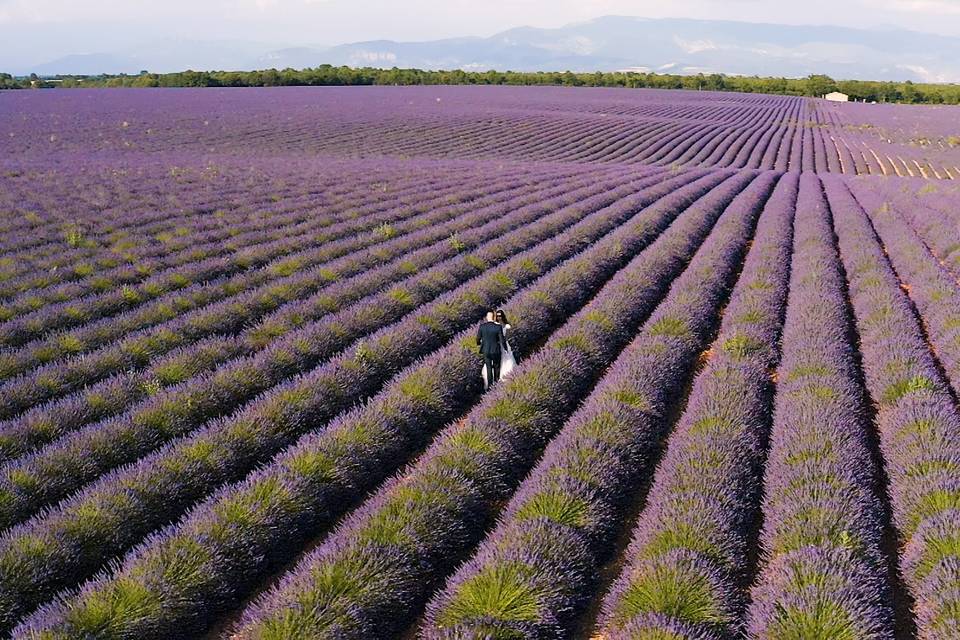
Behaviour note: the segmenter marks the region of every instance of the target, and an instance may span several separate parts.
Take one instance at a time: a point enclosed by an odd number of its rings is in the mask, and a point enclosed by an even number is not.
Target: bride
[[[508,376],[515,367],[516,363],[512,349],[509,340],[509,333],[512,329],[503,310],[497,309],[494,320],[497,324],[501,325],[507,348],[501,351],[501,357],[500,378],[502,379]],[[486,368],[484,366],[481,373],[484,380],[485,389],[489,387],[489,381],[487,378]]]

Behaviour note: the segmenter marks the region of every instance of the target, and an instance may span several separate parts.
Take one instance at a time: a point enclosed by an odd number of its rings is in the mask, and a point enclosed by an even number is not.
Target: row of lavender
[[[942,133],[955,116],[948,110],[931,117],[922,107],[885,105],[868,109],[791,96],[740,95],[675,91],[466,86],[462,87],[341,87],[211,91],[103,92],[109,96],[95,120],[89,116],[90,95],[82,91],[48,97],[20,93],[0,104],[0,114],[8,114],[10,124],[0,127],[0,151],[36,158],[56,152],[67,155],[92,151],[131,156],[183,149],[241,157],[288,154],[354,157],[358,154],[410,158],[491,158],[533,161],[682,164],[782,171],[913,176],[936,180],[960,180],[960,156]],[[942,142],[935,148],[896,139],[887,130],[892,126],[922,135],[925,126]],[[177,126],[169,126],[171,109],[178,113]],[[272,110],[283,111],[285,118],[273,118]],[[69,120],[76,126],[56,125]]]
[[[654,466],[658,444],[669,427],[671,408],[680,400],[683,383],[707,343],[733,272],[738,268],[746,237],[776,177],[764,175],[752,188],[744,191],[714,231],[714,235],[685,273],[672,285],[670,293],[580,408],[564,426],[506,508],[496,529],[432,602],[428,613],[430,636],[455,637],[469,630],[478,634],[485,629],[504,633],[511,630],[542,637],[566,634],[574,625],[597,586],[599,566],[610,558],[610,552],[633,501],[633,489]],[[751,310],[742,298],[757,290],[764,296],[769,290],[756,287],[766,260],[779,258],[774,265],[789,262],[776,249],[789,239],[794,177],[781,180],[763,209],[751,249],[725,315],[725,324]],[[777,311],[757,321],[777,325]],[[509,587],[493,593],[493,584],[499,581]],[[742,341],[730,335],[722,342],[739,345]],[[770,291],[782,292],[786,285],[775,282]],[[507,603],[505,599],[519,596],[517,603]]]
[[[469,330],[395,378],[375,398],[278,454],[270,466],[216,492],[177,523],[150,537],[130,553],[122,565],[43,608],[16,631],[26,637],[160,637],[207,628],[213,612],[228,611],[319,531],[331,530],[323,544],[300,562],[282,583],[256,600],[233,633],[240,637],[387,637],[404,631],[432,595],[422,633],[429,637],[556,637],[591,624],[591,602],[608,590],[597,623],[604,637],[889,637],[912,619],[894,608],[892,573],[899,568],[917,605],[915,622],[922,638],[945,638],[956,629],[952,514],[960,416],[939,360],[951,349],[920,326],[938,318],[919,283],[901,290],[898,272],[943,268],[891,205],[855,198],[845,183],[811,177],[737,174],[707,192],[722,176],[705,176],[660,204],[662,236],[626,265],[623,242],[647,243],[653,228],[627,225],[507,302],[521,313],[516,340],[521,349],[551,336],[543,348],[464,417],[443,430],[428,450],[333,530],[335,520],[469,405],[478,392]],[[681,415],[682,389],[723,308],[723,323]],[[886,487],[893,509],[893,531],[904,552],[894,557],[884,543]],[[639,503],[639,522],[622,556],[611,549]],[[587,305],[554,332],[553,327],[602,284],[611,267],[621,270]],[[623,564],[622,576],[608,587],[602,576],[606,563]],[[878,240],[897,230],[913,245],[883,247]],[[579,398],[616,358],[584,405],[572,415]],[[102,493],[88,507],[124,509]],[[957,294],[955,281],[926,282]],[[500,522],[472,552],[501,508]],[[677,421],[659,466],[661,441]],[[782,363],[777,349],[786,306]],[[879,428],[878,452],[870,434],[871,419]],[[732,279],[738,281],[728,305],[723,302]],[[736,278],[751,235],[750,253]]]
[[[138,309],[82,328],[80,332],[61,335],[33,346],[4,354],[3,364],[13,372],[28,369],[31,365],[89,351],[108,340],[123,336],[124,332],[162,322],[160,326],[111,348],[36,370],[3,383],[6,405],[5,414],[9,416],[42,400],[90,383],[117,370],[132,366],[199,335],[230,330],[226,310],[233,304],[239,326],[256,318],[255,311],[264,313],[291,299],[308,294],[323,284],[341,278],[341,265],[322,263],[367,246],[379,245],[398,236],[456,217],[472,200],[465,203],[432,211],[429,207],[438,203],[426,200],[411,211],[403,206],[379,206],[386,211],[370,220],[345,223],[337,234],[311,238],[310,243],[326,243],[295,255],[284,255],[266,268],[212,285],[197,285],[198,299],[192,301],[183,297],[162,301],[147,310]],[[399,239],[381,253],[374,248],[361,269],[397,256]],[[196,313],[183,317],[191,309],[196,310],[225,296],[220,307],[194,319]],[[414,217],[403,224],[392,224],[399,216]],[[488,203],[499,199],[495,193],[479,200]],[[263,308],[244,313],[249,305]],[[347,215],[354,219],[361,212],[353,211]],[[453,224],[449,232],[454,235],[459,228]],[[367,235],[355,236],[364,229],[370,229]],[[509,200],[509,188],[500,200]],[[403,251],[414,246],[409,239]],[[236,298],[239,293],[247,293],[247,298]],[[182,325],[194,320],[195,327]],[[431,215],[419,213],[421,207]],[[339,236],[342,241],[330,243]],[[187,329],[186,336],[177,334]]]
[[[851,291],[853,305],[864,327],[861,335],[865,380],[877,407],[878,444],[886,462],[893,525],[902,548],[899,570],[915,602],[918,629],[922,638],[956,638],[960,632],[960,547],[957,536],[960,523],[960,422],[956,401],[960,380],[960,286],[949,269],[936,258],[906,221],[914,215],[878,197],[878,191],[856,187],[857,202],[838,185],[836,189],[838,205],[850,234],[849,261],[865,274]]]
[[[286,198],[281,209],[267,220],[246,223],[224,217],[211,233],[191,233],[184,227],[178,227],[177,237],[187,237],[191,247],[185,258],[186,262],[167,269],[138,255],[135,269],[128,266],[96,273],[84,280],[63,286],[29,289],[4,304],[5,321],[0,327],[0,341],[6,346],[18,346],[57,329],[65,329],[96,319],[110,316],[124,309],[189,285],[233,274],[241,270],[262,265],[277,257],[295,253],[311,243],[340,237],[340,231],[348,220],[376,213],[379,198],[358,184],[358,193],[351,207],[342,206],[330,207],[325,215],[313,207],[308,208]],[[407,206],[415,212],[426,210],[433,202],[414,203],[410,201],[422,193],[430,193],[439,204],[456,189],[472,198],[480,194],[477,180],[461,185],[449,183],[450,177],[443,176],[413,183],[409,188],[410,193],[390,193],[390,209]],[[180,308],[189,298],[166,300]],[[208,248],[219,253],[230,255],[206,257]],[[164,259],[170,261],[170,248],[165,247]]]
[[[126,363],[126,371],[79,391],[37,406],[17,418],[0,423],[0,454],[5,460],[93,420],[115,414],[151,394],[155,403],[161,388],[189,379],[198,362],[208,360],[199,356],[204,341],[177,349],[177,345],[238,329],[236,337],[219,339],[224,345],[220,360],[231,357],[231,350],[247,354],[267,348],[282,337],[327,314],[331,314],[390,283],[414,275],[418,270],[476,248],[505,231],[521,226],[565,203],[571,204],[600,190],[608,183],[603,182],[588,188],[577,182],[512,194],[514,199],[477,209],[479,202],[459,207],[440,214],[457,216],[450,221],[388,241],[378,242],[366,250],[355,252],[300,275],[284,279],[291,293],[307,297],[242,295],[192,314],[185,314],[157,327],[159,332],[133,336],[105,350],[88,354],[83,360],[90,375],[79,378],[87,385],[112,372],[108,366],[98,367],[99,361],[109,365],[111,358],[119,359],[140,341],[150,341],[149,359]],[[171,347],[176,351],[157,361]],[[143,371],[135,372],[137,365],[147,364]],[[28,394],[20,406],[30,402]],[[27,392],[33,387],[22,385]]]
[[[528,360],[519,374],[485,398],[464,420],[445,429],[413,466],[389,482],[347,520],[285,580],[247,613],[240,637],[290,633],[297,629],[322,635],[361,634],[378,637],[397,630],[398,614],[411,605],[420,606],[440,579],[472,545],[552,437],[581,398],[633,334],[692,256],[685,274],[718,287],[730,276],[752,227],[758,207],[771,183],[764,179],[735,198],[753,178],[742,174],[732,177],[685,212],[669,230],[636,259],[599,296],[566,323],[538,354]],[[351,574],[376,594],[335,593],[321,577],[329,572]],[[381,559],[377,567],[358,567],[358,559],[373,556]],[[716,230],[694,257],[693,253],[719,217]],[[302,607],[306,602],[329,602],[329,607]],[[647,323],[664,324],[653,316]]]
[[[223,211],[212,208],[205,174],[178,183],[188,194],[165,214],[91,216],[99,195],[85,195],[86,219],[80,226],[58,214],[22,212],[0,223],[16,240],[3,255],[4,291],[0,321],[0,608],[3,630],[36,637],[166,637],[197,633],[258,594],[232,633],[245,637],[389,636],[416,628],[429,637],[554,637],[595,631],[606,637],[953,637],[957,621],[960,335],[955,194],[908,181],[818,179],[835,161],[820,154],[825,129],[798,102],[772,102],[768,112],[702,105],[703,122],[676,122],[666,104],[643,127],[618,116],[602,128],[504,140],[452,136],[442,116],[420,143],[398,122],[378,129],[404,153],[565,157],[567,165],[347,162],[310,187],[271,182],[268,194]],[[470,324],[485,307],[506,302],[516,320],[516,347],[526,357],[514,377],[481,400]],[[680,163],[730,164],[781,162],[807,174],[679,171]],[[598,161],[637,153],[672,170],[602,165]],[[26,184],[46,172],[40,164],[8,179]],[[260,593],[276,570],[287,575],[278,587]],[[322,545],[295,566],[288,564],[315,541]],[[348,127],[329,143],[353,145]],[[731,303],[725,299],[747,254]],[[721,335],[697,362],[719,323]],[[224,195],[246,193],[239,179]]]
[[[267,338],[283,324],[282,305],[304,298],[320,298],[323,287],[396,259],[446,231],[453,247],[463,246],[456,234],[486,220],[483,216],[496,213],[492,208],[461,221],[458,216],[469,209],[497,203],[510,208],[512,197],[517,199],[515,206],[522,206],[534,186],[520,183],[505,191],[455,205],[445,205],[419,214],[407,213],[408,220],[395,220],[405,208],[384,207],[384,211],[371,217],[393,219],[387,234],[374,221],[365,223],[366,233],[354,223],[347,223],[336,236],[297,254],[283,256],[278,263],[211,285],[198,285],[200,302],[174,306],[163,302],[155,310],[151,305],[83,327],[70,335],[84,357],[61,357],[45,365],[0,383],[6,397],[4,415],[9,416],[37,403],[95,382],[120,370],[135,368],[173,348],[212,334],[237,332],[253,321],[263,320],[260,330]],[[43,348],[64,343],[62,336],[37,346],[9,353],[6,360],[11,368],[26,369],[38,360]],[[115,334],[121,341],[96,347],[80,340],[80,336],[102,343],[103,334]],[[276,315],[268,319],[262,318],[271,311]]]
[[[376,172],[355,164],[332,164],[325,168],[313,167],[313,181],[304,180],[310,167],[290,166],[279,175],[258,164],[258,172],[240,168],[226,157],[197,168],[196,161],[183,165],[184,158],[176,156],[147,162],[141,159],[130,167],[102,166],[96,162],[86,171],[69,171],[45,165],[8,172],[0,198],[5,223],[0,293],[3,297],[22,296],[21,305],[44,304],[47,296],[55,300],[100,288],[103,272],[124,263],[136,273],[130,274],[111,271],[108,275],[122,283],[172,265],[213,255],[249,222],[266,228],[274,209],[280,213],[311,206],[310,215],[320,214],[314,207],[348,203],[355,197],[369,197],[373,191],[396,191],[398,196],[414,182],[429,179],[429,168],[386,166]],[[70,290],[71,282],[82,279],[80,289]],[[457,166],[446,169],[456,180]],[[210,242],[197,242],[197,233]],[[470,172],[461,169],[460,179]],[[4,315],[13,311],[4,306]]]
[[[382,291],[390,281],[374,270],[359,277],[360,290],[350,278],[325,294],[343,302],[344,309],[333,314],[329,304],[316,308],[319,318],[271,341],[265,348],[221,365],[207,376],[177,384],[117,418],[90,425],[34,453],[3,465],[0,495],[6,495],[1,519],[6,526],[34,513],[43,504],[59,498],[114,467],[139,458],[167,440],[199,428],[206,420],[229,412],[294,375],[311,369],[359,339],[425,305],[439,294],[483,273],[485,269],[554,235],[593,208],[610,205],[639,185],[660,181],[656,178],[621,185],[581,201],[582,190],[565,194],[555,202],[538,201],[492,221],[465,240],[478,248],[465,257],[444,241],[437,247],[406,256],[400,266],[434,260],[452,252],[453,256]],[[492,231],[505,227],[508,233],[498,239]],[[300,305],[296,309],[306,321],[311,318]],[[367,290],[372,294],[349,305]],[[554,205],[560,210],[546,216]]]
[[[957,405],[938,363],[960,348],[960,342],[939,340],[937,325],[957,309],[957,286],[891,206],[863,207],[842,182],[785,177],[773,196],[745,273],[714,348],[653,481],[620,578],[607,595],[598,624],[605,638],[825,637],[890,638],[915,632],[920,638],[952,638],[959,627],[956,486],[960,451]],[[628,513],[629,498],[652,463],[676,393],[710,323],[711,290],[702,279],[718,275],[717,266],[694,270],[689,286],[676,281],[670,296],[552,444],[509,503],[498,526],[432,601],[421,633],[428,637],[555,637],[571,633],[597,584],[597,570]],[[478,539],[476,528],[495,514],[570,405],[563,392],[583,393],[575,376],[593,341],[559,342],[525,364],[516,380],[499,389],[437,441],[413,467],[384,486],[281,582],[249,607],[233,637],[389,637],[415,622],[403,613],[422,603]],[[120,586],[157,576],[162,543],[130,561],[122,573],[39,617],[35,627],[64,631]],[[790,295],[783,335],[783,359],[775,374],[777,340],[789,274]],[[925,272],[928,280],[902,291],[895,267],[903,273]],[[788,260],[793,198],[797,198],[793,260]],[[913,613],[898,606],[904,596],[916,602]],[[895,593],[899,571],[910,595]],[[901,240],[883,253],[878,238]],[[770,422],[771,381],[776,381],[773,418]],[[889,499],[893,520],[888,525],[883,505]],[[919,320],[935,325],[927,339]],[[762,555],[754,565],[751,550],[758,547]]]
[[[294,304],[297,296],[252,310],[273,323],[240,328],[236,339],[197,333],[161,364],[172,365],[171,388],[145,401],[139,371],[104,381],[118,391],[114,419],[94,424],[68,408],[80,395],[54,400],[6,425],[44,448],[4,465],[2,504],[8,526],[82,487],[74,497],[6,532],[0,540],[0,593],[7,626],[139,543],[121,566],[39,611],[17,632],[40,637],[167,635],[208,625],[210,612],[229,610],[319,530],[332,533],[282,584],[254,602],[236,632],[243,637],[392,635],[413,623],[406,613],[431,598],[423,633],[435,637],[553,637],[589,623],[592,594],[605,592],[604,564],[626,563],[604,602],[598,624],[606,637],[729,637],[889,637],[914,623],[922,638],[949,638],[957,627],[960,418],[957,412],[960,290],[948,260],[951,225],[942,205],[922,209],[940,217],[935,223],[870,183],[773,174],[653,174],[619,184],[620,176],[543,176],[409,218],[430,221],[344,251],[334,284],[305,285],[322,294]],[[338,528],[331,525],[473,403],[479,392],[469,332],[456,333],[482,309],[529,284],[507,303],[522,312],[516,339],[520,350],[548,342],[518,373],[442,434],[412,466],[388,481]],[[661,441],[669,433],[697,355],[708,343],[722,307],[721,328],[655,474]],[[622,554],[609,554],[635,506],[642,507],[633,540]],[[723,304],[759,215],[756,236],[729,306]],[[917,615],[899,609],[895,573],[902,575]],[[777,343],[789,274],[791,282],[779,369]],[[224,487],[276,453],[273,463],[238,484]],[[145,537],[209,495],[178,523]],[[582,408],[575,405],[615,359]],[[341,415],[357,399],[376,395],[369,403]],[[502,508],[498,526],[473,550]],[[796,208],[792,263],[787,259]],[[390,379],[421,355],[428,358]]]
[[[3,345],[17,347],[57,329],[64,329],[118,313],[159,297],[154,305],[186,310],[197,303],[191,300],[197,293],[192,289],[177,296],[163,294],[275,261],[276,276],[311,264],[298,262],[296,252],[361,231],[380,227],[381,231],[390,231],[390,224],[443,205],[493,195],[488,193],[491,176],[483,173],[466,180],[455,171],[424,179],[407,179],[400,190],[382,191],[360,183],[350,198],[332,206],[323,206],[322,198],[315,198],[313,202],[283,201],[266,221],[256,220],[251,224],[223,217],[213,230],[213,236],[191,234],[188,228],[180,227],[192,245],[184,264],[175,263],[170,268],[157,271],[156,266],[139,260],[135,268],[101,272],[71,286],[28,290],[3,306],[7,321],[0,324]],[[210,247],[230,255],[206,258],[205,250]],[[61,340],[84,343],[84,337],[67,334]],[[218,218],[200,212],[190,218]],[[244,284],[230,282],[230,290],[240,289]],[[268,225],[274,230],[268,233],[262,228]],[[150,274],[140,283],[134,279]],[[229,242],[224,242],[223,234],[229,234]],[[509,180],[500,190],[509,188]],[[382,215],[389,210],[394,216]],[[570,172],[554,171],[569,176]],[[52,245],[64,244],[62,239]]]
[[[304,377],[282,384],[229,418],[218,420],[129,467],[106,476],[50,512],[7,532],[2,541],[0,591],[10,623],[58,589],[85,577],[110,558],[223,482],[243,476],[246,471],[305,431],[327,420],[377,388],[413,358],[433,351],[476,317],[487,306],[501,301],[510,293],[630,219],[647,204],[699,176],[695,175],[647,180],[655,185],[635,193],[635,185],[625,183],[576,206],[566,207],[533,223],[534,229],[517,234],[514,242],[492,242],[480,256],[463,256],[415,286],[386,292],[377,302],[359,306],[354,319],[359,331],[370,331],[393,314],[429,301],[430,292],[457,282],[450,279],[468,267],[482,273],[396,324],[373,334],[326,362]],[[276,364],[265,358],[262,366],[280,370],[299,363],[298,350],[328,350],[331,356],[343,347],[331,348],[352,325],[343,322],[321,325],[285,348],[272,351]],[[614,253],[593,267],[599,278],[629,255],[632,244],[649,242],[676,213],[667,208],[649,221],[626,226],[632,235],[595,246]],[[704,176],[691,187],[696,193],[716,183],[723,176]],[[589,295],[589,289],[578,287],[570,269],[563,276],[579,297]],[[188,433],[201,424],[188,422],[178,433]],[[142,430],[149,443],[152,430]],[[525,246],[535,247],[510,257]],[[604,207],[589,216],[590,208]],[[136,428],[116,433],[138,433]],[[132,523],[118,529],[117,522]],[[576,265],[582,273],[585,260]],[[473,383],[476,376],[463,377]]]
[[[378,479],[369,477],[371,471],[387,464],[394,467],[428,435],[421,432],[425,424],[441,424],[455,416],[478,390],[473,371],[478,359],[463,338],[471,338],[469,330],[443,349],[398,378],[368,406],[348,414],[277,459],[276,466],[216,498],[182,525],[184,532],[175,530],[146,545],[134,558],[143,557],[139,565],[150,571],[163,566],[170,548],[195,548],[196,528],[210,532],[221,530],[227,522],[250,528],[240,538],[262,548],[235,547],[229,537],[200,535],[211,547],[196,552],[195,560],[211,563],[197,573],[211,576],[208,599],[224,598],[221,589],[224,575],[240,575],[256,557],[266,569],[271,557],[294,551],[285,547],[289,536],[299,528],[306,533],[311,520],[330,518],[330,509],[339,509],[348,495],[357,498]],[[561,412],[597,371],[585,357],[611,358],[658,295],[654,282],[664,289],[720,213],[745,180],[730,178],[699,205],[688,209],[669,229],[607,285],[608,295],[601,294],[553,337],[546,347],[553,359],[576,357],[565,404],[554,405],[557,396],[537,394],[539,410]],[[638,213],[632,223],[606,238],[510,302],[510,308],[523,309],[517,328],[518,349],[541,340],[545,331],[591,297],[584,283],[603,283],[595,278],[626,263],[630,256],[645,245],[687,205],[717,183],[722,176],[708,176],[675,192],[656,206]],[[147,625],[203,623],[199,615],[211,601],[200,598],[175,621],[154,620]],[[254,518],[237,521],[232,505],[247,504],[252,496],[261,496],[273,506],[246,512]],[[500,407],[490,412],[509,422],[519,419],[511,411],[512,404],[495,401],[495,395],[486,398]],[[173,593],[189,585],[176,581],[157,587],[158,598],[169,592],[174,600],[189,604]],[[451,440],[468,447],[475,439],[461,436]],[[578,345],[590,345],[590,352],[577,356]],[[630,211],[632,197],[617,205]],[[279,492],[263,493],[267,487],[282,487]],[[282,498],[293,492],[299,497],[290,502]],[[120,616],[110,624],[127,624]],[[172,627],[152,627],[157,633]],[[152,585],[160,574],[147,579]]]
[[[55,288],[49,301],[28,291],[19,299],[1,308],[0,313],[10,317],[0,325],[0,335],[5,343],[15,345],[44,335],[53,329],[65,328],[102,318],[100,325],[87,327],[81,332],[66,332],[45,340],[37,340],[21,350],[6,354],[0,361],[0,373],[5,377],[25,371],[33,366],[87,351],[116,338],[117,334],[151,325],[173,314],[206,304],[248,284],[225,279],[227,274],[268,260],[295,247],[297,239],[288,237],[278,244],[267,244],[229,258],[206,258],[199,263],[191,262],[185,272],[175,272],[154,275],[141,285],[116,288],[126,278],[140,276],[153,271],[146,267],[132,275],[128,267],[117,274],[100,274],[88,276],[87,287],[109,290],[75,299],[76,287]],[[658,125],[658,132],[678,134],[680,138],[673,138],[670,154],[655,156],[656,161],[673,162],[685,156],[676,155],[691,146],[724,149],[728,143],[707,143],[702,124],[687,132],[670,123]],[[179,290],[199,280],[218,276],[225,277],[224,281],[163,297],[148,308],[124,315],[115,322],[106,319],[115,313],[173,290]],[[301,222],[288,229],[287,235],[295,235],[301,224],[307,232],[318,223],[315,216],[304,217],[303,211],[291,213]],[[295,260],[273,265],[281,272],[303,267]],[[241,237],[249,239],[262,236],[262,222],[259,229]],[[331,238],[327,233],[313,236],[314,241]],[[788,154],[793,156],[799,147],[793,143]],[[439,184],[429,182],[418,186],[436,188]],[[195,256],[199,248],[194,246],[189,254]],[[300,236],[300,242],[310,242],[306,236]],[[355,216],[364,212],[350,210]],[[276,223],[291,222],[280,218]],[[55,381],[43,380],[55,386]],[[215,240],[205,244],[217,245]],[[417,184],[409,189],[416,191]]]
[[[956,286],[947,286],[931,255],[887,205],[874,209],[873,218],[881,235],[891,242],[891,222],[899,223],[900,242],[886,246],[894,265],[906,274],[909,267],[928,271],[916,301],[938,283],[941,307],[915,303],[905,294],[864,210],[839,180],[824,181],[840,252],[834,246],[827,203],[818,180],[801,180],[790,295],[769,445],[763,409],[747,418],[739,396],[726,411],[682,418],[669,453],[656,476],[627,558],[634,560],[605,601],[603,621],[608,637],[646,637],[655,630],[670,637],[823,637],[890,638],[894,637],[955,638],[959,627],[955,492],[959,459],[957,407],[936,358],[952,359],[960,343],[925,338],[916,311],[936,328],[958,303]],[[897,560],[915,605],[913,613],[898,604],[910,597],[893,593]],[[763,523],[758,542],[762,556],[753,576],[748,561],[757,522]],[[734,376],[724,370],[722,387],[706,402],[715,410]],[[882,505],[886,491],[893,510],[893,532],[888,536]],[[766,455],[761,521],[757,519],[759,473]],[[873,410],[864,413],[859,362]],[[692,394],[688,413],[697,407],[698,396]],[[877,482],[880,462],[887,483]],[[870,417],[880,434],[875,444]],[[723,436],[712,440],[706,433],[716,430]]]

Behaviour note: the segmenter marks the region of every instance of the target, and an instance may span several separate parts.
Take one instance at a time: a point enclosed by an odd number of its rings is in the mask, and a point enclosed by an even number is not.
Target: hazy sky
[[[419,40],[465,35],[489,35],[504,29],[524,25],[551,27],[604,15],[626,15],[650,17],[696,17],[796,24],[829,24],[866,27],[895,26],[960,36],[960,0],[638,0],[145,0],[0,0],[0,70],[29,66],[74,53],[97,53],[135,45],[147,39],[170,37],[204,40],[236,39],[280,46],[301,45],[327,45],[369,39]]]

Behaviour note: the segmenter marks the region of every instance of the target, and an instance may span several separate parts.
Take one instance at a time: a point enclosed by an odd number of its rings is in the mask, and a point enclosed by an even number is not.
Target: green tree
[[[805,82],[805,95],[809,96],[820,97],[826,94],[837,90],[836,82],[830,77],[826,75],[809,75]]]

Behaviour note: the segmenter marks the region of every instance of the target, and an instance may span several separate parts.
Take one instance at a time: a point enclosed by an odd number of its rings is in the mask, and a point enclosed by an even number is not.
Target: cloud
[[[166,0],[162,3],[148,0],[90,0],[83,2],[67,0],[0,0],[0,20],[21,24],[68,22],[85,23],[125,21],[135,24],[158,18],[188,18],[202,15],[229,20],[242,21],[270,11],[289,14],[294,21],[312,8],[334,4],[338,0],[225,0],[201,2],[194,0]]]
[[[925,82],[939,83],[950,82],[956,79],[949,75],[940,73],[936,73],[921,65],[915,64],[897,64],[897,68],[906,70],[915,74]]]
[[[674,43],[686,53],[691,54],[718,49],[718,45],[711,40],[700,40],[686,41],[674,35],[673,39]]]
[[[960,0],[889,0],[883,4],[892,10],[913,13],[957,14],[960,14]]]
[[[49,6],[50,2],[44,2],[40,0],[37,2],[32,2],[20,0],[6,0],[0,3],[0,23],[33,23],[42,22],[55,19],[56,15],[55,7]]]
[[[283,47],[332,45],[348,42],[385,39],[414,41],[463,36],[488,36],[518,26],[557,27],[606,15],[719,19],[792,24],[829,24],[858,27],[875,27],[887,24],[922,31],[960,35],[960,20],[943,18],[960,14],[960,0],[804,0],[675,0],[553,0],[431,0],[163,0],[0,0],[0,17],[5,39],[0,51],[0,69],[28,67],[70,54],[100,52],[164,37],[204,40],[235,40],[254,41]],[[588,52],[594,43],[572,42],[564,44],[573,52]],[[707,38],[687,45],[694,47],[709,46]]]

